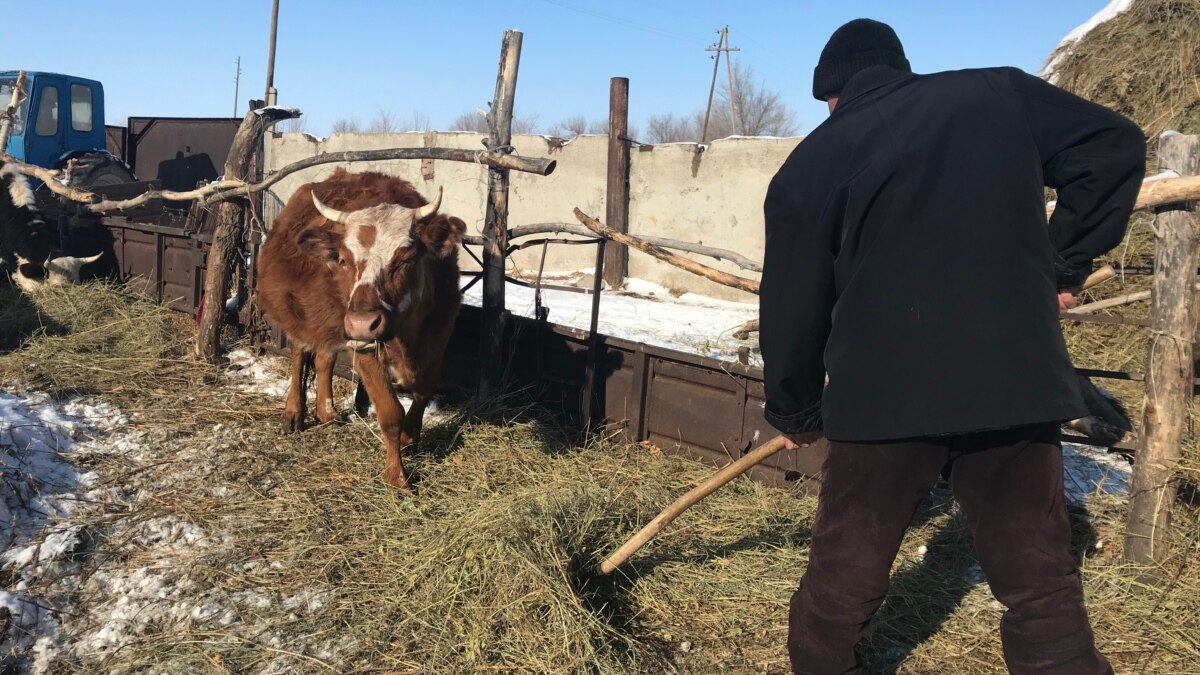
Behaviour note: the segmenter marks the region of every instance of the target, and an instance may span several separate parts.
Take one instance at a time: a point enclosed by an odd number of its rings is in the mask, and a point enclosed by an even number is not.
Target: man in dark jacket
[[[1000,625],[1005,658],[1011,673],[1099,674],[1112,669],[1096,649],[1073,556],[1064,495],[1059,424],[1087,414],[1057,318],[1092,268],[1093,260],[1122,241],[1144,170],[1145,138],[1130,120],[1015,69],[1001,68],[914,75],[892,28],[872,20],[855,20],[836,30],[814,73],[814,97],[828,102],[831,116],[800,143],[771,182],[765,203],[766,239],[760,310],[768,421],[800,446],[824,436],[831,442],[812,531],[810,562],[791,603],[788,647],[796,673],[856,672],[854,646],[886,595],[890,567],[915,510],[944,470],[974,535],[976,550],[993,593],[1008,609]],[[1047,224],[1043,185],[1058,189],[1058,206]]]

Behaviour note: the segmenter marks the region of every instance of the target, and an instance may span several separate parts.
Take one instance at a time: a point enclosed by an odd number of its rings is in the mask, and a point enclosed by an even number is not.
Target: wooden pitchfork
[[[785,440],[781,435],[752,450],[736,461],[726,466],[675,501],[602,562],[599,573],[606,575],[611,573],[685,511],[735,478],[785,448]],[[1115,271],[1110,264],[1105,266],[1091,274],[1084,282],[1081,290],[1086,290],[1115,277]]]

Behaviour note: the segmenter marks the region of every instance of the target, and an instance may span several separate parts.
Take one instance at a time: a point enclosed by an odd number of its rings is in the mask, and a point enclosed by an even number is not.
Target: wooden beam
[[[483,328],[481,352],[480,394],[486,396],[500,389],[505,368],[503,345],[507,315],[505,300],[505,264],[508,234],[507,226],[509,187],[509,174],[507,169],[493,166],[488,169],[488,199],[485,213],[483,263],[483,296],[482,300]],[[512,121],[522,39],[521,31],[508,30],[503,35],[495,93],[488,117],[490,132],[486,147],[493,152],[503,155],[510,153]]]
[[[292,173],[323,164],[412,159],[437,159],[499,167],[547,176],[556,168],[556,160],[503,155],[485,150],[471,150],[451,148],[395,148],[389,149],[327,153],[304,159],[282,167],[260,182],[251,184],[241,180],[224,179],[190,191],[153,190],[127,200],[104,200],[97,194],[63,185],[59,181],[63,172],[33,166],[2,155],[4,161],[23,173],[37,178],[45,183],[50,190],[65,199],[85,204],[84,212],[104,213],[131,209],[157,199],[176,201],[197,200],[204,206],[264,191]]]
[[[215,362],[219,356],[224,310],[235,256],[241,247],[244,233],[244,208],[240,202],[226,201],[221,204],[218,211],[218,219],[207,258],[202,309],[197,342],[197,355],[206,361]],[[224,169],[226,179],[245,181],[262,135],[278,121],[294,117],[297,111],[281,108],[261,108],[247,113],[234,137]]]
[[[1176,467],[1181,457],[1181,444],[1189,403],[1192,397],[1193,341],[1195,334],[1194,270],[1200,245],[1200,231],[1191,208],[1185,206],[1159,212],[1155,219],[1156,252],[1142,428],[1131,483],[1130,506],[1125,538],[1125,559],[1135,564],[1150,565],[1163,563],[1169,553],[1172,510],[1176,498],[1177,480]],[[1176,135],[1160,137],[1158,156],[1161,168],[1173,170],[1183,176],[1200,175],[1200,137]]]
[[[1134,206],[1135,211],[1155,208],[1172,204],[1200,200],[1200,176],[1185,175],[1178,178],[1161,178],[1156,176],[1148,178],[1143,184]],[[1046,214],[1048,219],[1053,213],[1057,202],[1049,202],[1046,207]]]
[[[627,139],[629,82],[628,78],[615,77],[610,80],[610,106],[608,128],[607,182],[606,199],[606,224],[617,232],[628,233],[630,154],[630,144]],[[612,288],[619,288],[624,282],[628,272],[628,249],[624,246],[612,245],[605,248],[603,279]]]
[[[26,71],[20,70],[14,85],[10,102],[0,113],[0,156],[7,155],[7,145],[11,130],[11,124],[16,118],[19,107],[25,97],[24,87],[26,80]]]
[[[758,294],[759,282],[724,272],[670,252],[659,246],[655,246],[630,235],[617,232],[575,208],[574,213],[583,225],[600,236],[636,249],[663,261],[708,279],[713,282],[751,293]]]

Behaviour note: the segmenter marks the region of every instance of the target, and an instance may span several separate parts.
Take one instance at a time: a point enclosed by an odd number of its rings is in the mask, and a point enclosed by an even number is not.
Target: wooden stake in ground
[[[629,78],[615,77],[610,80],[610,100],[606,190],[606,224],[614,230],[624,233],[628,231],[630,153],[630,144],[627,138],[628,129]],[[628,249],[623,246],[607,246],[605,252],[603,279],[613,288],[618,288],[624,283],[628,268]]]
[[[509,186],[509,170],[492,166],[488,172],[488,199],[485,213],[483,263],[483,334],[481,348],[480,394],[486,395],[500,388],[504,371],[503,344],[507,316],[505,298],[505,271]],[[488,117],[490,133],[487,149],[500,154],[508,154],[511,150],[511,130],[522,39],[522,32],[511,30],[504,32],[494,99]]]
[[[224,309],[235,255],[243,238],[244,210],[242,201],[222,201],[218,213],[218,221],[207,258],[202,311],[197,344],[197,355],[211,363],[218,358]],[[261,108],[247,113],[233,140],[224,169],[224,179],[245,181],[262,135],[276,122],[299,116],[299,111],[279,108]]]
[[[0,114],[0,155],[5,155],[12,123],[15,119],[20,105],[25,97],[24,87],[26,79],[26,72],[21,69],[15,82],[10,103]]]
[[[785,437],[780,436],[749,452],[734,462],[728,465],[685,494],[669,506],[607,558],[600,566],[600,573],[606,575],[612,572],[686,510],[748,470],[786,447]]]
[[[1195,270],[1200,234],[1194,213],[1186,205],[1160,212],[1155,219],[1156,249],[1143,423],[1131,484],[1130,508],[1125,541],[1125,559],[1130,562],[1147,565],[1163,562],[1169,552],[1171,513],[1176,498],[1177,478],[1175,470],[1181,456],[1181,442],[1193,389],[1193,340],[1196,328],[1194,286]],[[1160,137],[1158,156],[1161,168],[1174,170],[1185,177],[1200,174],[1200,137],[1173,134]]]

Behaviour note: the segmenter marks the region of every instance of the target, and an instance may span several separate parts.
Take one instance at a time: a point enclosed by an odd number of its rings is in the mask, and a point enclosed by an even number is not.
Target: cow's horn
[[[337,210],[322,203],[317,197],[314,192],[311,196],[315,206],[322,216],[333,222],[344,224],[350,215],[350,213]]]
[[[97,262],[103,256],[103,252],[102,252],[89,257],[80,258],[81,264],[89,264]]]
[[[419,208],[418,211],[416,220],[421,220],[431,216],[437,213],[442,197],[442,187],[439,186],[437,194],[433,201]]]

